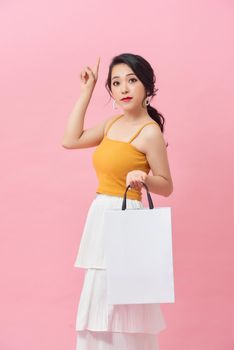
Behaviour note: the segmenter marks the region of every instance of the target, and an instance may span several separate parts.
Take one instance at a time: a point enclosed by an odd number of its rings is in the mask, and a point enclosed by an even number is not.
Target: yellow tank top
[[[96,193],[100,193],[114,195],[123,197],[126,190],[126,177],[128,172],[135,170],[142,170],[148,174],[150,170],[150,167],[145,154],[137,149],[134,145],[131,144],[132,140],[136,137],[145,126],[149,124],[158,124],[155,122],[148,122],[139,128],[139,129],[131,138],[128,142],[111,139],[107,137],[107,133],[114,122],[124,115],[120,115],[113,119],[109,125],[100,144],[96,148],[92,156],[93,165],[95,169],[99,184]],[[127,191],[127,198],[139,200],[142,201],[142,192],[132,188]]]

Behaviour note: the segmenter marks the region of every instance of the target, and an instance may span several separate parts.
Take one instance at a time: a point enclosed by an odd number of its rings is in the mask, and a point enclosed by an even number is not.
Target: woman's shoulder
[[[144,129],[144,134],[148,135],[149,136],[153,136],[159,132],[161,132],[161,130],[160,126],[154,119],[150,118],[147,118],[143,124],[142,122],[141,128]]]
[[[107,117],[105,121],[106,121],[105,123],[104,132],[106,132],[107,128],[108,130],[109,125],[113,124],[111,123],[113,122],[121,116],[120,114],[115,115],[117,114]]]

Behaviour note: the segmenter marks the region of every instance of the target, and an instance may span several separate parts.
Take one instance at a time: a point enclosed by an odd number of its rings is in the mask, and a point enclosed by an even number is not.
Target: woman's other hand
[[[128,173],[126,177],[126,188],[128,185],[132,186],[128,189],[131,190],[131,188],[133,188],[139,191],[140,191],[143,186],[142,181],[144,184],[147,176],[147,175],[148,174],[143,171],[139,170],[135,170]]]

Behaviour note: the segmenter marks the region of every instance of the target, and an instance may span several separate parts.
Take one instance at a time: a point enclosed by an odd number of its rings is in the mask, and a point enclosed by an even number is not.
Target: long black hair
[[[142,56],[130,53],[123,53],[114,57],[113,57],[111,62],[109,68],[108,76],[106,81],[105,86],[111,98],[111,80],[112,68],[119,63],[123,63],[128,65],[133,71],[145,87],[147,97],[153,96],[151,98],[151,100],[158,90],[159,89],[155,88],[156,77],[152,68],[148,61],[145,60]],[[164,128],[165,119],[161,113],[154,107],[152,107],[149,102],[147,106],[147,111],[151,118],[158,123],[163,134],[165,126]],[[165,145],[168,146],[168,143]]]

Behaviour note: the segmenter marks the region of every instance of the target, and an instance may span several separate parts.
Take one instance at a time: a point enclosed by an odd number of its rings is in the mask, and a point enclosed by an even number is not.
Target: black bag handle
[[[141,181],[141,182],[145,188],[147,192],[147,196],[149,205],[149,209],[153,209],[154,207],[154,206],[150,193],[146,184]],[[128,189],[132,186],[128,185],[125,191],[122,204],[122,210],[125,210],[126,208],[126,197]]]

